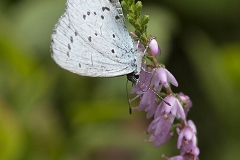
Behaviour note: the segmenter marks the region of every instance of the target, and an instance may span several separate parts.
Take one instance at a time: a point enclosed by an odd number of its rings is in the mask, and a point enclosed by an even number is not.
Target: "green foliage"
[[[123,0],[121,4],[122,4],[123,9],[127,12],[127,19],[130,23],[135,29],[135,34],[139,37],[141,37],[141,43],[145,45],[147,44],[147,38],[148,40],[147,31],[147,24],[149,21],[150,20],[148,15],[143,15],[145,16],[141,17],[142,5],[141,1],[139,1],[136,3],[135,4],[135,0]]]

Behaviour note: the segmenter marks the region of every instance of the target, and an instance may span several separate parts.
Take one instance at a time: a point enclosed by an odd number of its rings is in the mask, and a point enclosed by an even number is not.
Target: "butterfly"
[[[72,72],[83,76],[98,77],[112,77],[126,75],[128,79],[135,82],[138,78],[141,70],[142,58],[144,54],[143,51],[139,50],[136,44],[130,35],[125,25],[124,18],[121,5],[118,0],[67,0],[65,12],[60,18],[55,26],[51,39],[51,55],[55,62],[61,67]]]

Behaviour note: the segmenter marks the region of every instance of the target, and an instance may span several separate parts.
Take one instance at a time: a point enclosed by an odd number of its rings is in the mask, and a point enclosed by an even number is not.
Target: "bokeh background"
[[[50,36],[56,22],[64,11],[66,0],[0,0],[0,159],[7,160],[21,160],[25,159],[44,160],[60,159],[65,160],[97,160],[101,159],[106,160],[160,160],[162,154],[169,156],[176,155],[180,152],[176,149],[177,137],[172,138],[167,144],[155,149],[152,143],[143,142],[148,138],[146,130],[151,121],[146,119],[146,113],[134,111],[131,116],[128,112],[128,105],[126,95],[126,77],[106,78],[92,78],[79,76],[64,70],[57,66],[50,56]],[[183,92],[191,97],[194,104],[189,113],[188,119],[192,119],[196,124],[198,132],[198,144],[201,152],[200,159],[205,160],[215,160],[240,159],[240,90],[240,8],[240,0],[199,0],[195,1],[189,0],[143,0],[143,13],[150,15],[150,21],[148,27],[148,33],[156,36],[163,55],[159,59],[175,77],[179,84],[179,88],[173,88],[174,92]]]

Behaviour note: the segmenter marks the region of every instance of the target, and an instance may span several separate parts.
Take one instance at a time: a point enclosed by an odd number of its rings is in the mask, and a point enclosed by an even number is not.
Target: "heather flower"
[[[135,44],[138,45],[138,49],[144,52],[148,49],[147,48],[150,48],[151,52],[156,55],[159,56],[161,53],[161,51],[156,40],[156,37],[153,36],[148,39],[148,44],[146,48],[145,48],[143,44],[141,43],[139,42],[141,41],[135,41]],[[139,39],[137,35],[133,32],[130,32],[130,34],[135,40],[138,39]]]
[[[168,160],[186,160],[182,157],[184,156],[178,156],[170,157],[170,158],[165,156],[164,154],[162,157]]]
[[[184,147],[187,152],[189,152],[193,149],[191,148],[195,148],[196,144],[196,128],[194,124],[190,119],[187,123],[191,125],[186,126],[180,131],[178,141],[177,148],[180,149],[180,147]]]
[[[163,155],[163,159],[164,158],[168,160],[197,160],[198,158],[199,153],[200,153],[199,149],[196,145],[196,128],[194,124],[190,119],[187,123],[187,124],[181,131],[180,128],[177,128],[177,131],[179,135],[177,147],[179,149],[181,148],[179,156],[176,156],[169,158]]]
[[[181,155],[187,160],[195,160],[197,159],[200,152],[199,149],[196,144],[197,143],[196,132],[196,128],[194,124],[190,119],[187,123],[187,127],[186,125],[180,132],[179,128],[178,131],[179,134],[177,148],[180,149],[181,147]]]
[[[139,105],[132,108],[139,111],[144,110],[147,114],[148,119],[153,116],[153,119],[148,128],[147,131],[150,135],[148,141],[154,141],[154,147],[158,147],[165,143],[173,136],[174,132],[178,133],[178,137],[177,148],[180,149],[180,155],[172,157],[167,157],[163,155],[163,158],[170,160],[197,160],[200,152],[197,146],[196,129],[195,125],[191,120],[187,121],[186,119],[186,115],[192,106],[192,102],[188,96],[182,93],[176,94],[173,93],[170,87],[171,84],[177,87],[178,83],[174,76],[166,69],[164,65],[159,65],[157,61],[153,55],[160,55],[160,49],[154,36],[148,39],[148,45],[144,46],[140,41],[141,40],[135,42],[137,45],[139,50],[143,51],[148,58],[152,63],[142,63],[142,69],[139,76],[137,83],[134,84],[134,87],[130,93],[133,94],[133,93],[137,94],[134,98],[129,101],[131,102],[139,98],[140,100]],[[132,31],[131,35],[137,39],[138,37]],[[162,92],[162,87],[164,89]]]
[[[147,118],[148,118],[152,117],[155,112],[156,108],[157,108],[158,104],[157,105],[156,95],[153,91],[152,89],[149,89],[150,85],[151,77],[154,75],[150,74],[152,70],[149,68],[148,67],[147,71],[142,70],[139,76],[138,84],[134,86],[134,87],[130,93],[132,94],[135,93],[138,95],[130,101],[132,101],[138,98],[140,98],[140,102],[138,106],[134,108],[140,111],[143,110],[147,112]],[[142,68],[146,69],[146,68],[145,64],[143,64]]]
[[[200,152],[199,148],[197,146],[190,151],[191,152],[186,152],[182,147],[181,152],[182,157],[183,155],[184,160],[198,160],[198,156]]]
[[[200,152],[198,147],[195,147],[192,151],[188,153],[186,152],[184,152],[186,151],[182,149],[181,151],[181,155],[176,156],[172,157],[166,157],[164,154],[162,157],[168,160],[198,160],[198,156]]]
[[[146,68],[146,64],[144,63],[143,62],[142,67],[144,70],[141,71],[139,77],[137,85],[135,85],[133,89],[132,89],[130,93],[132,94],[135,93],[139,95],[143,94],[145,92],[149,89],[151,80],[153,75],[149,73],[153,72],[152,71],[151,68]]]
[[[178,94],[178,96],[183,104],[183,105],[185,109],[185,113],[187,114],[189,110],[192,106],[192,102],[188,96],[183,94],[182,92]]]
[[[149,141],[154,141],[154,147],[158,147],[167,142],[173,135],[173,133],[171,132],[163,132],[163,133],[157,136],[153,134],[149,137]]]
[[[173,134],[170,132],[170,128],[174,119],[174,115],[173,117],[170,113],[169,115],[160,116],[154,119],[149,126],[147,131],[150,132],[152,132],[151,136],[150,136],[148,141],[154,141],[154,146],[157,147],[165,143],[166,142],[171,138]]]
[[[192,154],[194,158],[192,159],[197,160],[198,158],[199,153],[200,155],[200,151],[198,147],[196,145],[195,148],[192,149],[191,153],[188,154]]]
[[[186,152],[184,152],[186,151],[182,149],[181,151],[181,155],[176,156],[172,157],[168,158],[170,157],[166,157],[164,154],[162,157],[168,160],[198,160],[198,156],[200,152],[198,147],[195,147],[192,151],[188,153]]]
[[[161,102],[156,110],[154,117],[157,117],[162,115],[165,114],[167,115],[171,113],[174,116],[178,118],[186,119],[185,118],[185,113],[181,104],[177,98],[173,96],[170,96],[170,95],[166,97],[165,96],[164,100],[169,103],[170,103],[170,106],[163,101]]]
[[[160,84],[167,88],[169,87],[169,83],[170,83],[175,86],[177,87],[178,85],[178,83],[175,78],[167,69],[163,68],[157,68],[156,71],[157,76],[155,76],[155,83],[154,83],[156,86],[157,88],[159,84]]]
[[[187,125],[188,123],[188,125],[192,130],[196,135],[197,133],[196,127],[192,120],[188,120]]]
[[[182,146],[186,152],[190,152],[192,149],[193,148],[196,146],[196,137],[194,133],[191,128],[187,127],[186,127],[182,130],[181,131],[179,135],[177,147],[179,150]]]
[[[154,141],[154,146],[157,147],[163,144],[169,140],[172,136],[173,134],[170,130],[172,124],[175,118],[175,117],[185,119],[185,114],[181,104],[180,103],[176,97],[172,96],[168,96],[163,99],[166,101],[170,104],[170,106],[163,101],[159,104],[156,110],[154,115],[154,119],[151,123],[148,128],[148,132],[152,132],[152,134],[149,138],[149,141]]]
[[[148,119],[153,116],[155,112],[158,105],[156,99],[156,95],[153,91],[152,93],[152,90],[149,90],[144,93],[143,94],[141,97],[140,103],[138,107],[138,109],[139,111],[144,110],[146,113],[147,111],[147,117]]]
[[[156,37],[153,37],[149,38],[149,44],[148,45],[152,53],[159,56],[161,53],[161,51],[155,38]]]

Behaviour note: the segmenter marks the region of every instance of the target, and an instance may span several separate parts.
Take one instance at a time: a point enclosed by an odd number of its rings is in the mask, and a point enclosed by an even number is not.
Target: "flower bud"
[[[156,40],[155,37],[151,37],[149,40],[149,47],[153,54],[158,55],[162,54],[161,53],[160,49]]]

